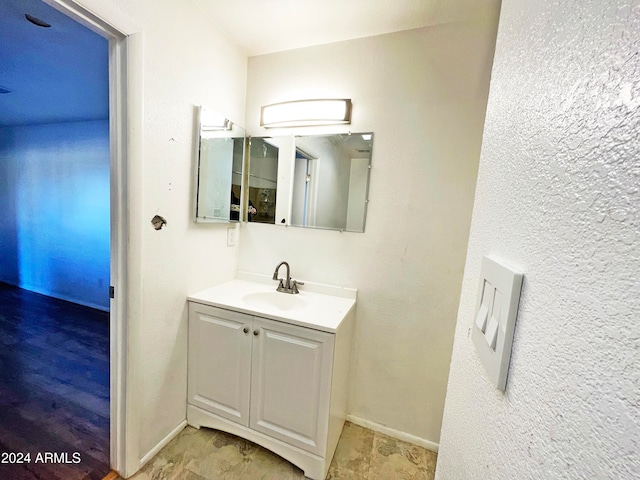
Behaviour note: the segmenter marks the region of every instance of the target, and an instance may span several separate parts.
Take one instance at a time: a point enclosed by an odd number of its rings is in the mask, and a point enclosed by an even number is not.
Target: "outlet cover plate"
[[[236,239],[237,233],[235,228],[228,228],[227,231],[227,246],[235,246],[236,244]]]

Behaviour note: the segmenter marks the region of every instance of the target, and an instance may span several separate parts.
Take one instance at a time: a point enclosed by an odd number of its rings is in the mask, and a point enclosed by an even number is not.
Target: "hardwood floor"
[[[14,480],[99,480],[109,473],[109,313],[48,297],[0,283],[0,478]],[[17,463],[28,452],[30,460]]]

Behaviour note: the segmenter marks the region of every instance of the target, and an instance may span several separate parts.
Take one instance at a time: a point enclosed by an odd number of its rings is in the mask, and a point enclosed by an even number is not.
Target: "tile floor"
[[[269,451],[248,441],[223,432],[204,428],[198,430],[188,426],[152,459],[143,469],[130,479],[135,480],[302,480],[306,477],[301,470]],[[437,454],[411,444],[406,443],[347,422],[345,426],[326,480],[430,480],[434,478]]]

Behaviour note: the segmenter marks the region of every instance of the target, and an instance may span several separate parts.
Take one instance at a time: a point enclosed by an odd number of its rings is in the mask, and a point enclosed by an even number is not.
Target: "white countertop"
[[[276,292],[277,282],[268,284],[257,281],[250,281],[242,279],[236,279],[188,296],[188,300],[193,302],[236,311],[328,332],[335,333],[342,322],[355,306],[356,290],[338,287],[322,286],[325,292],[335,288],[337,295],[307,291],[315,289],[313,284],[301,286],[299,294],[291,294]],[[251,298],[271,298],[281,302],[283,306],[279,307],[265,302],[250,302]]]

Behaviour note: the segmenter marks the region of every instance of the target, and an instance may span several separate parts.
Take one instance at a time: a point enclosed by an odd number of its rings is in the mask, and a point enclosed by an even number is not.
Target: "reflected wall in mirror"
[[[303,136],[295,136],[295,161],[291,201],[291,226],[298,226],[356,232],[364,232],[369,177],[373,140],[373,133],[344,134]]]
[[[274,224],[357,232],[364,232],[373,139],[373,133],[354,133],[350,134],[316,135],[258,138],[252,136],[250,151],[249,198],[259,213],[248,220]]]
[[[276,214],[278,167],[280,149],[278,139],[264,138],[251,138],[250,147],[248,186],[248,211],[247,220],[251,222],[265,223],[276,224]]]
[[[195,189],[194,214],[196,222],[222,222],[239,221],[241,217],[242,177],[242,170],[244,154],[245,131],[222,116],[211,110],[204,107],[199,107],[198,124],[198,146],[195,166]]]

